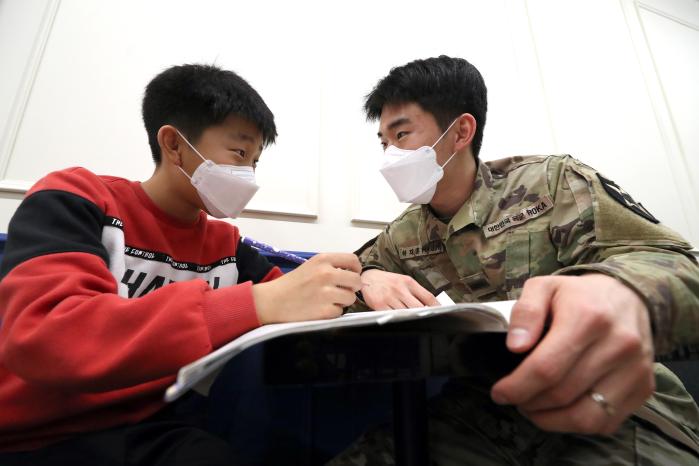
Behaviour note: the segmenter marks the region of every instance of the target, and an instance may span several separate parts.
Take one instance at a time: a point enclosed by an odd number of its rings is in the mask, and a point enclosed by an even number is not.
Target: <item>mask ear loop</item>
[[[457,120],[458,122],[458,118],[456,118],[442,134],[438,139],[431,147],[432,149],[443,139],[446,134],[456,122]]]
[[[188,140],[176,127],[175,129],[177,133],[196,154],[206,163],[207,159],[203,157],[200,153]],[[192,180],[192,177],[187,174],[180,165],[178,167],[186,177]]]
[[[177,133],[178,133],[186,143],[202,160],[206,162],[208,160],[201,155],[201,154],[188,140],[179,130],[175,128]]]
[[[444,137],[447,133],[454,125],[458,120],[458,118],[456,118],[442,134],[438,139],[431,147],[433,149]],[[457,152],[454,152],[440,168],[444,168],[449,162],[455,156]]]
[[[458,152],[454,152],[441,167],[443,169],[456,154]]]

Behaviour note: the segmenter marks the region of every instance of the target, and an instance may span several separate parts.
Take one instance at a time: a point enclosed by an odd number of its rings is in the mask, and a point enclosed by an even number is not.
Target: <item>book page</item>
[[[458,314],[462,314],[462,320],[470,322],[466,327],[476,331],[505,331],[509,322],[510,309],[514,301],[505,301],[484,304],[472,303],[449,304],[437,306],[394,310],[350,313],[334,319],[306,321],[265,325],[244,334],[209,354],[181,368],[178,374],[176,382],[168,388],[165,394],[165,401],[171,402],[196,385],[205,380],[198,391],[204,394],[208,394],[208,389],[215,378],[215,374],[232,358],[246,349],[265,341],[278,337],[292,334],[362,326],[383,326],[389,324],[419,320],[454,314],[453,318],[457,318]]]

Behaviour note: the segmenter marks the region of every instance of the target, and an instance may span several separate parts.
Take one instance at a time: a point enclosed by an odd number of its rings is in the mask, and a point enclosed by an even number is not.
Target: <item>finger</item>
[[[351,290],[355,292],[359,291],[362,287],[360,276],[358,273],[347,270],[343,270],[337,269],[334,274],[334,282],[336,286],[343,287]]]
[[[378,291],[375,287],[367,288],[369,289],[364,288],[362,293],[365,301],[373,310],[387,310],[392,309],[396,306],[401,307],[401,303],[394,297]]]
[[[410,279],[408,283],[408,289],[417,300],[421,303],[420,306],[432,306],[439,305],[439,303],[433,294],[431,293],[423,287],[416,281],[414,279]]]
[[[607,423],[600,431],[601,434],[610,435],[616,432],[621,424],[648,399],[652,396],[655,389],[655,375],[652,367],[652,363],[649,363],[647,371],[632,371],[626,368],[624,373],[616,374],[612,377],[606,379],[593,390],[603,394],[615,412],[616,416],[611,416]],[[611,396],[605,395],[612,387],[616,387],[616,392],[612,391]],[[626,381],[626,385],[615,385],[621,381]],[[599,409],[604,411],[604,409],[595,402]]]
[[[574,370],[569,371],[561,381],[549,389],[541,392],[528,401],[520,405],[520,408],[527,411],[541,411],[562,408],[570,405],[576,400],[588,392],[594,380],[597,380],[610,370],[618,369],[618,365],[607,366],[601,361],[594,363],[594,356],[585,355],[582,359],[576,366]]]
[[[569,371],[563,379],[552,388],[541,393],[519,407],[528,411],[547,410],[567,406],[590,390],[594,381],[601,379],[606,374],[633,365],[642,364],[646,354],[641,351],[642,344],[640,338],[624,337],[615,335],[612,342],[606,344],[598,343],[589,347],[580,358],[576,364],[574,370]]]
[[[510,350],[517,353],[531,349],[540,338],[546,321],[549,315],[553,296],[559,284],[557,277],[538,277],[526,281],[520,298],[513,306],[507,338],[507,345]]]
[[[326,314],[325,312],[324,318],[329,319],[340,317],[343,313],[344,309],[344,306],[337,304],[333,304],[328,307],[328,310]]]
[[[591,331],[590,327],[579,322],[585,318],[584,312],[568,312],[564,319],[553,319],[549,332],[530,355],[509,375],[497,382],[491,390],[491,394],[495,403],[520,405],[529,401],[538,395],[559,383],[573,367],[578,360],[591,344],[601,336],[597,332]],[[563,302],[561,306],[573,306],[567,302]]]
[[[390,310],[402,309],[406,306],[405,305],[400,299],[394,297],[387,300],[385,309],[392,309]]]
[[[592,399],[590,390],[586,392],[566,408],[529,412],[522,409],[522,413],[540,428],[547,431],[577,433],[590,435],[595,434],[609,435],[614,433],[629,415],[636,409],[652,394],[654,387],[653,381],[646,373],[642,373],[636,370],[619,370],[610,373],[595,383],[592,391],[602,394],[607,403],[607,408]]]
[[[424,307],[424,304],[416,298],[411,294],[406,292],[400,296],[400,300],[404,308],[417,308]]]
[[[328,298],[328,300],[334,304],[339,305],[346,307],[354,303],[356,299],[356,294],[353,292],[345,288],[333,287],[333,289],[328,290],[326,295]]]
[[[349,253],[325,253],[321,255],[320,260],[328,263],[334,267],[352,271],[357,273],[361,273],[361,265],[356,255]]]

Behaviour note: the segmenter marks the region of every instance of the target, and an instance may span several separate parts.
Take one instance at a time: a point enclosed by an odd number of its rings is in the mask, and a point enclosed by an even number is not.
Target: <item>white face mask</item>
[[[204,160],[197,168],[191,177],[180,167],[178,167],[190,180],[192,184],[196,189],[209,214],[217,218],[236,218],[242,211],[260,187],[255,182],[255,174],[252,167],[220,164],[216,164],[210,160],[204,158],[192,144],[178,131],[180,135],[193,151]]]
[[[455,151],[441,167],[437,162],[434,146],[438,144],[457,120],[454,120],[450,125],[432,146],[423,146],[415,150],[409,150],[401,149],[391,145],[384,152],[384,162],[380,171],[397,196],[400,202],[420,204],[428,204],[433,198],[437,184],[443,177],[443,169],[454,156]]]

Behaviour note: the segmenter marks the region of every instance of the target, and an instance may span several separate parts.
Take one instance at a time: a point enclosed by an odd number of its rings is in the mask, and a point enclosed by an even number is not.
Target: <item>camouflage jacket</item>
[[[648,308],[653,328],[656,354],[663,354],[679,348],[696,348],[699,336],[699,267],[689,251],[692,247],[675,232],[660,224],[649,212],[611,181],[572,157],[566,156],[513,157],[479,164],[471,196],[448,223],[441,222],[427,206],[411,205],[375,239],[358,252],[364,269],[376,268],[412,276],[425,288],[435,294],[445,290],[455,302],[492,301],[518,298],[527,278],[542,275],[572,275],[595,272],[611,275],[637,292]]]
[[[697,353],[699,336],[699,267],[690,252],[691,246],[675,232],[660,224],[647,210],[611,181],[571,156],[515,157],[479,164],[472,195],[448,223],[440,221],[427,206],[411,205],[376,238],[357,252],[364,269],[375,268],[410,275],[434,295],[444,290],[456,302],[492,301],[518,298],[527,279],[539,275],[573,275],[598,272],[613,276],[632,289],[643,299],[650,313],[656,356],[674,351]],[[699,446],[699,413],[694,402],[670,371],[661,364],[655,364],[656,392],[645,404],[646,408],[666,419],[688,436],[695,446]]]

